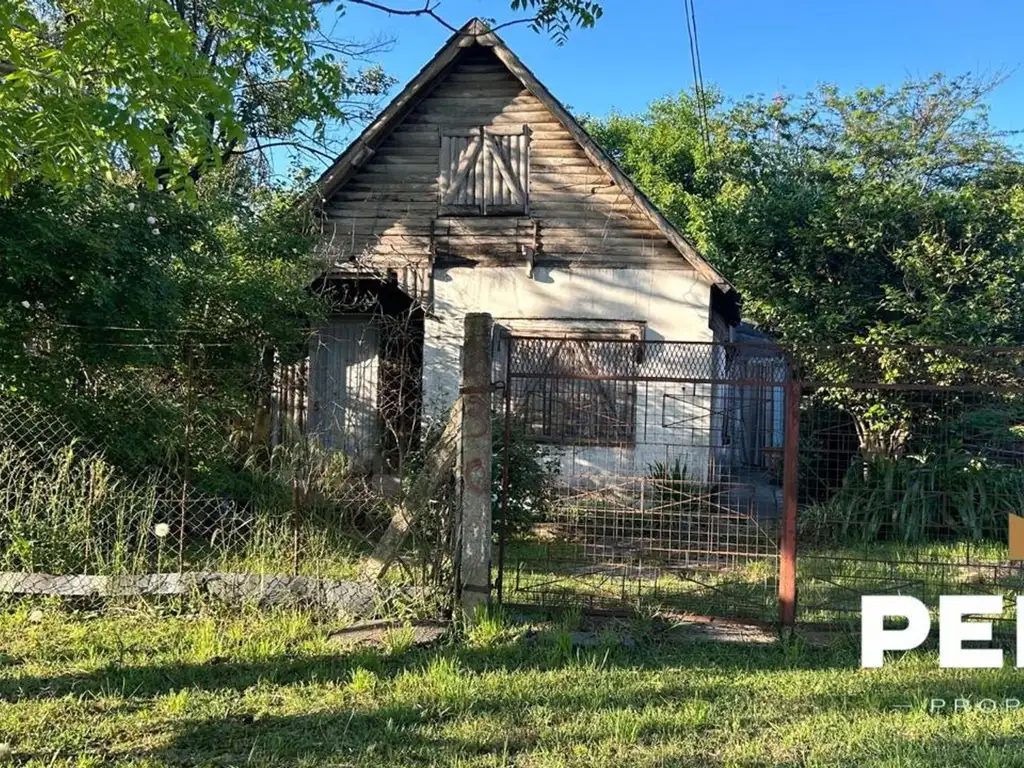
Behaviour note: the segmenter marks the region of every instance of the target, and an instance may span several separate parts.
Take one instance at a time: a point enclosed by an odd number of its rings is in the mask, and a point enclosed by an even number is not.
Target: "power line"
[[[684,0],[684,6],[690,50],[691,62],[699,124],[703,146],[707,157],[710,157],[710,129],[698,38],[695,8],[692,0]]]

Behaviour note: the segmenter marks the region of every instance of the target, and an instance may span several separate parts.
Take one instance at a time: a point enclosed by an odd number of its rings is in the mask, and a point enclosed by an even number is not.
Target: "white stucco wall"
[[[537,268],[531,279],[521,266],[435,269],[434,276],[434,314],[426,320],[423,375],[425,412],[434,418],[444,413],[458,396],[464,315],[469,312],[489,312],[499,324],[502,319],[590,319],[646,322],[646,340],[712,342],[709,320],[710,287],[688,271],[631,269]],[[650,463],[663,462],[671,466],[678,457],[694,477],[706,478],[712,446],[710,410],[712,398],[710,384],[641,382],[637,390],[636,443],[634,447],[576,447],[563,450],[562,474],[582,477],[602,472],[642,474]],[[657,345],[648,346],[646,369],[658,368],[658,354],[671,354]]]

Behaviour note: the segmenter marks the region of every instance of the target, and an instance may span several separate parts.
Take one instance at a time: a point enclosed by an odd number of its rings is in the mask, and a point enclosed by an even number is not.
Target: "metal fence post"
[[[460,599],[465,612],[471,615],[490,602],[492,519],[492,437],[490,406],[491,394],[491,338],[493,323],[491,316],[485,313],[468,313],[465,318],[465,336],[463,349],[461,394],[463,402],[461,450],[460,577]]]
[[[783,505],[781,527],[779,573],[779,606],[780,620],[783,627],[792,628],[795,623],[797,594],[796,569],[799,441],[800,403],[802,388],[800,381],[794,379],[787,381],[785,388],[785,403],[783,461]]]

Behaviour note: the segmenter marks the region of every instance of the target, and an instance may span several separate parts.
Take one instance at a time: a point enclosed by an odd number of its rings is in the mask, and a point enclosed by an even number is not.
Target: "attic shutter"
[[[459,213],[483,215],[525,214],[527,210],[528,196],[528,130],[525,126],[519,133],[500,133],[483,127],[458,133],[446,132],[441,137],[440,200],[442,213]]]

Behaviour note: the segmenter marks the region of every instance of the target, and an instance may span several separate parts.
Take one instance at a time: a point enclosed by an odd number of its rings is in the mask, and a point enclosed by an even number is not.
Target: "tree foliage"
[[[233,157],[283,146],[308,152],[323,162],[337,152],[329,141],[331,128],[371,116],[377,99],[395,82],[378,66],[364,63],[385,46],[381,41],[353,41],[344,36],[344,12],[349,5],[363,5],[390,12],[432,16],[451,28],[430,4],[406,12],[367,0],[343,0],[335,6],[321,0],[120,0],[13,0],[0,4],[0,112],[0,194],[8,195],[20,181],[35,179],[66,185],[90,180],[95,173],[111,176],[130,167],[154,185],[187,186]],[[601,14],[599,4],[582,0],[511,0],[511,9],[532,14],[523,20],[563,41],[573,25],[590,26]]]
[[[50,386],[54,379],[93,365],[180,361],[186,337],[199,338],[205,345],[239,350],[293,343],[319,311],[319,300],[306,290],[319,265],[313,257],[311,227],[292,196],[254,184],[246,169],[236,165],[205,178],[193,200],[101,181],[60,193],[46,186],[26,185],[0,206],[0,342],[5,387]]]
[[[989,121],[984,99],[998,81],[937,76],[892,88],[861,89],[849,94],[827,85],[799,99],[782,95],[726,105],[713,98],[709,110],[711,154],[703,144],[696,105],[689,95],[657,102],[643,115],[591,120],[588,126],[652,198],[734,282],[744,296],[744,314],[799,353],[808,376],[839,383],[860,376],[880,377],[881,381],[927,380],[936,384],[977,374],[968,360],[938,353],[924,356],[901,352],[901,345],[1012,345],[1024,343],[1024,171],[1016,148]],[[905,427],[895,396],[885,401],[848,395],[843,404],[859,421],[863,437],[898,443]]]

